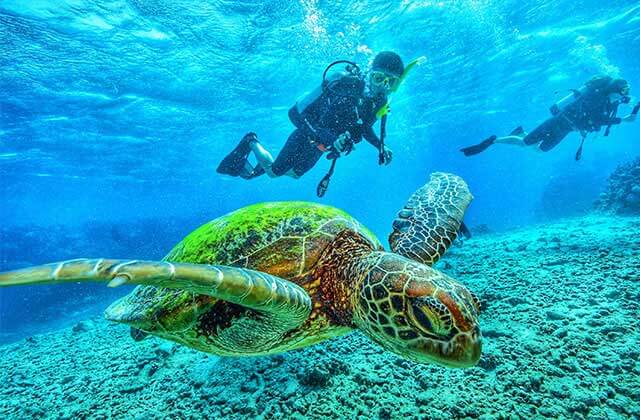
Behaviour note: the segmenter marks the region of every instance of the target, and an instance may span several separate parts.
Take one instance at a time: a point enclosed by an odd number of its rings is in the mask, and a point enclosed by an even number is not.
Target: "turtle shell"
[[[359,233],[371,242],[374,247],[381,248],[379,241],[372,233],[344,211],[328,206],[304,202],[271,202],[248,206],[218,218],[196,229],[173,248],[163,260],[167,261],[237,266],[265,272],[292,281],[304,287],[305,276],[314,266],[324,249],[329,246],[338,233],[348,229]],[[227,305],[210,296],[198,295],[188,292],[139,285],[132,293],[116,302],[107,309],[106,317],[111,320],[130,324],[135,327],[163,336],[171,335],[170,339],[201,348],[185,336],[184,341],[169,332],[194,329],[197,336],[208,336],[208,331],[223,327],[226,322],[238,315],[227,311],[240,311],[235,305]]]
[[[344,211],[328,206],[304,202],[275,202],[257,204],[240,209],[212,221],[195,230],[174,247],[164,259],[168,261],[238,266],[261,271],[290,280],[306,272],[314,265],[323,249],[334,239],[337,234],[346,229],[358,231],[378,246],[379,244],[375,236]]]

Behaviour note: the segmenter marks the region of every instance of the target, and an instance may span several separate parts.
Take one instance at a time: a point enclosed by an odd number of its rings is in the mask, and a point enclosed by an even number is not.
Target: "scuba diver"
[[[571,94],[561,100],[550,108],[552,116],[529,133],[525,132],[522,127],[518,127],[507,136],[503,137],[492,136],[478,144],[460,149],[466,157],[480,153],[494,144],[507,144],[523,146],[537,145],[536,149],[545,152],[554,148],[572,131],[580,132],[582,139],[575,156],[575,160],[580,160],[585,138],[590,133],[599,131],[605,126],[604,136],[608,136],[612,125],[616,125],[625,122],[633,122],[640,108],[640,103],[635,106],[630,114],[622,118],[616,116],[619,105],[630,103],[631,99],[629,95],[630,87],[627,81],[623,79],[614,79],[608,76],[596,76],[587,82],[579,90],[571,90]]]
[[[321,86],[296,103],[289,111],[289,118],[296,127],[275,159],[260,143],[256,134],[252,132],[247,133],[232,152],[223,159],[217,169],[218,173],[250,179],[266,174],[270,177],[290,176],[297,179],[314,167],[324,153],[328,153],[327,158],[332,160],[331,168],[318,186],[317,193],[320,198],[325,193],[338,158],[351,152],[363,138],[379,151],[379,164],[388,165],[392,159],[392,151],[384,143],[388,105],[388,96],[397,89],[409,70],[424,59],[415,60],[406,67],[398,54],[385,50],[375,56],[366,78],[357,64],[346,60],[335,61],[325,69]],[[346,64],[345,71],[326,76],[330,69],[337,64]],[[381,121],[380,136],[374,134],[373,125],[379,117]],[[253,166],[248,159],[252,152],[258,164]]]

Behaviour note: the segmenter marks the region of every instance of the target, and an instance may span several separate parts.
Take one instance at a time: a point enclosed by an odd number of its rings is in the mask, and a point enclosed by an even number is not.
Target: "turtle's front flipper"
[[[410,198],[393,223],[393,230],[389,237],[389,242],[392,250],[401,255],[432,266],[441,257],[456,238],[466,210],[473,197],[463,179],[455,175],[444,173],[433,173],[428,183],[416,191]]]
[[[130,260],[81,259],[44,265],[8,272],[0,273],[0,287],[6,286],[68,283],[88,281],[97,282],[106,282],[112,287],[127,284],[145,285],[184,290],[198,294],[207,295],[255,310],[269,314],[277,320],[281,328],[286,331],[298,327],[306,320],[311,310],[311,300],[305,290],[291,282],[262,272],[226,266]]]

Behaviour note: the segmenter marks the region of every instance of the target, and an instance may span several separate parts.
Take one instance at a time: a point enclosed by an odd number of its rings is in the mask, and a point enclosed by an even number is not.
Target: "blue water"
[[[629,124],[614,128],[610,138],[589,139],[581,162],[572,159],[580,138],[574,133],[549,154],[504,147],[467,159],[457,150],[495,133],[504,134],[521,124],[530,130],[548,116],[549,106],[598,72],[626,78],[635,89],[640,89],[640,5],[632,1],[400,1],[195,1],[141,0],[119,1],[2,1],[0,5],[0,234],[0,271],[73,257],[160,258],[191,229],[224,213],[258,201],[295,199],[324,202],[347,210],[384,239],[389,232],[391,221],[408,196],[435,171],[451,171],[466,178],[476,198],[467,216],[467,225],[502,230],[587,211],[604,186],[607,175],[619,164],[638,155],[640,124]],[[424,54],[428,61],[414,71],[393,97],[387,142],[394,152],[394,162],[388,167],[377,166],[377,152],[364,141],[349,158],[341,159],[327,195],[321,200],[315,196],[315,186],[329,167],[325,159],[300,180],[261,178],[250,182],[222,177],[214,171],[222,156],[249,130],[256,131],[269,150],[277,153],[292,129],[286,110],[305,92],[316,88],[326,65],[336,59],[353,59],[364,65],[381,50],[395,50],[407,61]],[[116,296],[125,293],[93,286],[0,289],[0,341],[11,341],[98,313]]]

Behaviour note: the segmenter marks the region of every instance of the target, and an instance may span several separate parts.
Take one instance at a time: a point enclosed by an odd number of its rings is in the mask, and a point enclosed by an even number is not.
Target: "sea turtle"
[[[0,286],[47,284],[86,281],[108,282],[109,286],[128,284],[140,285],[133,291],[106,309],[106,319],[131,325],[134,339],[151,334],[206,352],[228,356],[273,354],[303,347],[358,329],[384,348],[414,361],[454,367],[468,367],[477,364],[481,350],[481,339],[478,325],[479,301],[467,288],[432,267],[456,237],[465,211],[472,198],[466,184],[459,176],[435,172],[427,184],[415,192],[398,215],[389,238],[391,252],[385,252],[377,238],[347,213],[332,207],[304,202],[275,202],[252,205],[213,220],[190,233],[161,261],[97,259],[79,259],[0,273]]]

